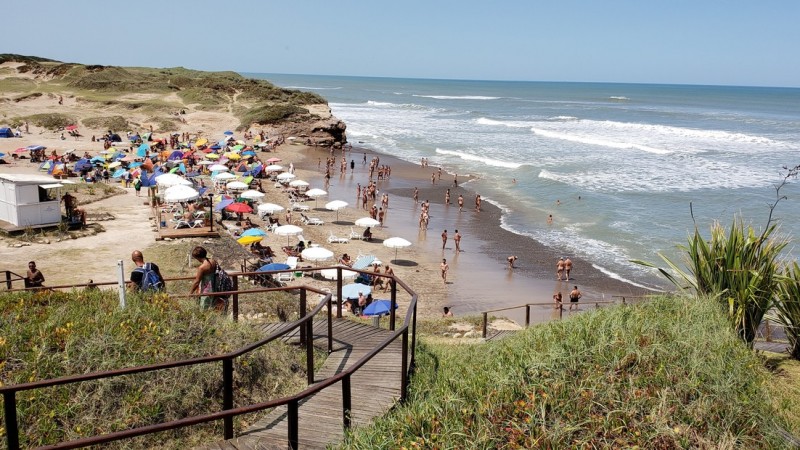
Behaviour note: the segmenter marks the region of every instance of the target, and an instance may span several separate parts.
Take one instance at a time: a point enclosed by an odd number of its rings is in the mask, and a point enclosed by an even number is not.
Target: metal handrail
[[[214,362],[223,361],[223,411],[91,437],[61,443],[40,448],[76,448],[104,443],[219,420],[224,420],[224,439],[233,438],[233,417],[244,414],[283,405],[289,405],[288,445],[292,448],[297,448],[298,438],[298,408],[301,400],[341,380],[343,389],[343,424],[346,429],[350,427],[350,406],[352,402],[350,390],[350,376],[400,336],[403,340],[401,370],[401,401],[406,400],[408,380],[415,364],[417,294],[402,281],[389,275],[392,285],[390,330],[395,331],[377,346],[346,370],[317,384],[311,385],[303,391],[292,396],[233,409],[233,359],[262,346],[298,328],[301,330],[300,341],[306,344],[309,384],[313,384],[313,319],[322,309],[330,304],[332,294],[307,286],[296,286],[215,293],[219,295],[231,294],[238,301],[238,295],[283,290],[301,290],[300,297],[301,318],[291,323],[262,340],[229,353],[179,361],[71,376],[0,387],[3,396],[8,449],[19,449],[16,407],[16,392],[92,380]],[[394,330],[394,309],[398,284],[412,296],[404,323],[398,330]],[[305,314],[306,291],[312,291],[326,296],[309,314]],[[327,311],[328,333],[328,351],[332,353],[332,312],[329,306]],[[341,294],[341,266],[336,266],[338,271],[337,292]],[[238,277],[248,273],[232,273],[235,288],[238,284]],[[341,299],[339,294],[337,316],[341,318]],[[189,294],[174,297],[193,297],[207,294]],[[290,270],[316,271],[324,268]],[[411,347],[407,344],[411,332]],[[254,272],[261,275],[267,272]]]

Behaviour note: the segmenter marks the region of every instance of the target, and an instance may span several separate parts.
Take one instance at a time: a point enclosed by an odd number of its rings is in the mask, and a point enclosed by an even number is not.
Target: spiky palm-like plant
[[[790,352],[793,358],[800,359],[800,266],[796,261],[788,267],[781,278],[775,303],[775,307],[778,313],[776,318],[783,326],[790,344]]]

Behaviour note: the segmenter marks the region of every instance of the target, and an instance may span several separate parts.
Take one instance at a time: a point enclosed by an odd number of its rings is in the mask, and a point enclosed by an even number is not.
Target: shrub
[[[34,125],[50,130],[58,130],[77,122],[74,118],[64,114],[58,113],[43,113],[29,116],[23,119],[27,120]]]
[[[269,105],[253,108],[244,113],[241,118],[241,122],[245,128],[254,123],[261,125],[276,123],[284,120],[296,114],[308,114],[308,110],[299,106],[286,104],[279,105]]]
[[[82,121],[84,125],[89,128],[118,131],[131,129],[130,128],[128,120],[122,116],[112,116],[108,117],[94,117],[85,119]]]
[[[783,326],[790,344],[790,353],[794,359],[800,359],[800,266],[796,261],[788,267],[787,267],[779,285],[778,292],[775,303],[775,308],[778,310],[777,319]]]

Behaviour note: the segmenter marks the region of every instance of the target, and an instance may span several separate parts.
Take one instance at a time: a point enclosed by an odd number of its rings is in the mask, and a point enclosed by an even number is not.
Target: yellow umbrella
[[[223,155],[224,156],[231,160],[237,160],[241,159],[241,155],[240,155],[237,153],[232,152],[228,152]]]
[[[244,236],[237,239],[237,242],[243,245],[249,245],[256,242],[259,242],[264,239],[265,236]]]
[[[205,138],[199,138],[195,143],[195,145],[199,147],[208,143],[208,140]]]
[[[210,153],[205,155],[205,158],[213,160],[219,159],[219,155],[214,153]]]
[[[115,168],[120,166],[121,164],[121,162],[117,161],[115,162],[113,162],[108,165],[109,168]]]

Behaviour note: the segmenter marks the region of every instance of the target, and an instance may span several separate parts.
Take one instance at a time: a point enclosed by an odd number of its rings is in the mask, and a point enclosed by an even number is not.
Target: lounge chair
[[[310,207],[306,205],[301,204],[297,202],[293,203],[292,202],[291,209],[294,211],[309,211]]]
[[[328,241],[330,243],[347,243],[349,242],[349,238],[345,237],[339,237],[335,236],[332,232],[329,234]]]
[[[275,279],[280,282],[289,282],[294,279],[294,275],[292,271],[286,272],[277,273]],[[292,269],[296,269],[298,262],[298,257],[290,256],[286,259],[286,264]]]
[[[300,213],[301,217],[303,223],[309,225],[324,225],[324,221],[318,218],[310,218],[304,214]]]
[[[359,239],[359,240],[363,238],[363,234],[356,232],[351,226],[350,231],[349,239]]]

